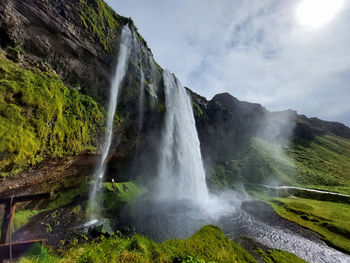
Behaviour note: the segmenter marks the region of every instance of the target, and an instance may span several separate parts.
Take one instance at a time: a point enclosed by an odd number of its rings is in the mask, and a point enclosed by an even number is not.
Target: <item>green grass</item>
[[[233,159],[218,165],[211,171],[211,176],[210,180],[215,184],[221,187],[234,187],[238,182],[251,183],[263,183],[267,184],[274,183],[311,188],[336,192],[350,194],[350,140],[328,134],[328,135],[316,137],[313,141],[297,140],[290,144],[292,146],[280,146],[258,138],[252,138],[250,142],[241,153]]]
[[[236,244],[224,235],[222,231],[219,228],[211,226],[205,226],[190,238],[185,240],[170,240],[166,241],[162,244],[162,248],[167,251],[167,254],[170,254],[173,258],[178,257],[185,257],[186,255],[197,256],[206,261],[225,262],[256,262],[254,258],[247,252],[243,248]]]
[[[335,191],[347,194],[350,194],[350,140],[331,135],[326,135],[321,137],[317,137],[310,143],[303,141],[295,142],[294,146],[287,150],[288,155],[294,162],[299,175],[297,179],[302,180],[296,183],[304,186],[313,187],[325,190]]]
[[[260,155],[263,160],[262,165],[269,166],[276,179],[282,183],[304,187],[314,188],[350,194],[350,140],[332,135],[317,136],[313,141],[298,140],[293,142],[291,146],[282,148],[259,139],[254,140],[255,149]]]
[[[105,208],[108,213],[112,214],[111,216],[120,210],[121,206],[126,203],[130,202],[137,196],[143,193],[145,190],[137,185],[133,182],[126,182],[120,183],[116,182],[114,183],[110,182],[106,182],[102,184],[106,190],[103,194],[103,199],[102,203],[105,204]]]
[[[262,261],[266,263],[275,263],[279,262],[284,263],[305,263],[307,262],[303,260],[294,255],[294,254],[278,249],[268,250],[270,251],[265,252],[260,248],[255,251],[256,255],[257,254],[261,257]]]
[[[56,74],[48,72],[42,72],[35,68],[29,70],[24,68],[20,64],[9,61],[1,51],[0,56],[0,164],[1,176],[16,174],[24,168],[32,166],[48,157],[52,158],[66,156],[72,156],[87,150],[93,150],[95,145],[99,127],[103,126],[103,114],[94,100],[66,87]]]
[[[348,253],[350,253],[350,205],[346,204],[298,198],[270,198],[264,197],[265,200],[269,202],[277,213],[283,217],[310,229],[321,235],[322,239],[332,246]]]
[[[135,235],[132,237],[121,237],[114,235],[109,238],[102,237],[94,241],[88,243],[80,244],[73,242],[69,249],[49,252],[44,249],[40,257],[28,256],[21,259],[20,263],[36,263],[40,262],[49,263],[63,262],[72,263],[95,262],[107,262],[111,263],[122,262],[138,262],[187,263],[247,263],[256,261],[247,251],[226,237],[219,228],[212,226],[205,226],[191,237],[187,239],[179,239],[169,240],[159,244],[143,236]],[[261,257],[264,262],[283,263],[306,263],[293,254],[280,250],[275,249],[265,252],[260,249],[254,253]]]
[[[42,209],[28,209],[16,210],[15,215],[14,221],[14,225],[13,229],[14,231],[26,225],[32,217],[40,213],[49,211],[53,211],[53,215],[57,209],[61,208],[73,203],[76,199],[84,195],[88,192],[90,186],[88,182],[82,184],[77,188],[67,189],[69,190],[62,191],[51,197],[51,202],[46,208]],[[111,183],[107,182],[103,184],[108,191],[103,194],[103,204],[105,204],[107,212],[112,213],[116,211],[120,208],[120,204],[132,201],[135,197],[143,193],[144,189],[140,188],[136,184],[132,182],[116,183]],[[76,205],[78,206],[73,207],[71,213],[79,213],[82,209],[81,205]]]
[[[211,226],[205,226],[190,238],[182,240],[171,240],[158,244],[142,236],[136,235],[130,238],[114,236],[89,243],[74,246],[66,251],[61,251],[61,255],[50,255],[46,253],[45,257],[37,258],[28,256],[20,261],[21,263],[38,262],[65,262],[69,263],[78,262],[140,262],[193,262],[197,263],[214,262],[240,262],[245,263],[257,261],[242,248],[227,238],[219,228]]]
[[[13,228],[12,230],[15,231],[17,230],[28,223],[30,218],[40,213],[40,210],[35,210],[29,209],[31,210],[24,210],[18,211],[16,212],[14,217]]]

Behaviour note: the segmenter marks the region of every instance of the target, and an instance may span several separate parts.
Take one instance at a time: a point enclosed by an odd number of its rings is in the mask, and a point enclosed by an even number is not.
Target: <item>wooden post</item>
[[[11,215],[11,209],[10,204],[7,203],[5,206],[5,209],[3,218],[1,231],[0,244],[3,244],[8,242],[7,237],[9,226]]]

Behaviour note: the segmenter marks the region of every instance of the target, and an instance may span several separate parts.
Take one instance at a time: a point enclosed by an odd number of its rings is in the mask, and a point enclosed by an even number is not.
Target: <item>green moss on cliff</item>
[[[5,54],[0,52],[0,168],[2,176],[18,172],[26,167],[34,165],[47,157],[61,157],[65,155],[75,155],[83,151],[92,150],[96,144],[97,128],[103,125],[103,114],[96,103],[92,99],[66,87],[56,74],[46,72],[42,72],[34,68],[30,70],[24,69],[21,65],[6,59]]]
[[[197,103],[192,101],[192,104],[195,116],[201,117],[204,113],[203,112],[203,111]]]
[[[80,0],[80,6],[79,6],[81,13],[80,17],[83,24],[86,30],[93,34],[99,41],[103,45],[104,49],[109,50],[111,47],[111,41],[116,38],[116,34],[115,30],[119,28],[128,22],[128,19],[120,16],[102,0],[89,1],[85,0]],[[94,5],[91,4],[94,3]]]

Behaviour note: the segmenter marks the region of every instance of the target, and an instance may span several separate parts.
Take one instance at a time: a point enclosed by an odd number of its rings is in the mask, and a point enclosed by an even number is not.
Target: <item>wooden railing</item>
[[[0,204],[4,204],[5,208],[3,220],[1,229],[0,246],[0,263],[5,263],[5,260],[12,262],[12,259],[19,258],[34,245],[37,244],[43,245],[45,240],[34,240],[17,242],[13,243],[11,238],[12,236],[11,234],[15,211],[17,203],[38,200],[46,199],[50,198],[50,193],[43,193],[41,194],[30,195],[20,196],[13,196],[4,198],[0,198]]]

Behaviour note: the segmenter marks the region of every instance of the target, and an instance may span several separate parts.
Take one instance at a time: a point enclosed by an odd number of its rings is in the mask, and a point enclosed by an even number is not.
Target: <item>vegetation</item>
[[[53,215],[57,209],[65,206],[71,204],[74,200],[87,192],[89,185],[88,183],[84,183],[77,188],[66,190],[68,191],[62,191],[55,196],[52,197],[53,201],[51,201],[48,207],[41,209],[27,209],[25,208],[21,210],[16,210],[14,218],[13,231],[15,231],[19,229],[27,224],[31,218],[43,212],[53,211]],[[81,209],[80,204],[72,209],[72,213],[79,213]]]
[[[270,251],[264,252],[261,248],[257,250],[256,249],[255,253],[258,254],[261,258],[263,262],[268,263],[282,262],[285,263],[305,263],[307,262],[303,260],[294,255],[294,254],[278,249],[268,250]]]
[[[5,57],[5,53],[0,52],[0,164],[1,176],[17,173],[26,167],[35,165],[46,157],[58,157],[74,155],[87,150],[93,150],[96,143],[96,138],[99,128],[103,123],[103,114],[94,100],[66,87],[56,74],[40,71],[34,67],[30,70],[24,68],[19,64],[9,60]]]
[[[142,236],[136,235],[130,238],[115,235],[109,238],[103,237],[99,240],[88,243],[77,245],[66,251],[61,251],[60,255],[53,255],[46,252],[41,257],[37,258],[28,256],[19,262],[29,262],[178,262],[196,262],[200,263],[211,262],[257,262],[245,250],[227,238],[220,229],[212,226],[205,226],[189,239],[179,240],[171,240],[158,244]]]
[[[237,182],[249,183],[284,184],[350,194],[350,188],[349,184],[350,178],[350,140],[329,134],[316,137],[311,141],[301,140],[296,140],[289,146],[284,147],[256,138],[252,139],[249,145],[241,155],[230,161],[216,166],[212,171],[211,182],[222,188],[227,187],[233,188],[237,186]],[[289,198],[292,191],[269,191],[274,197],[252,191],[248,191],[261,199],[270,203],[277,213],[289,220],[293,221],[318,233],[330,245],[345,252],[350,253],[350,206],[346,197],[338,197],[329,195],[294,191],[293,198]]]
[[[323,240],[332,246],[348,253],[350,253],[350,205],[323,201],[299,198],[269,198],[268,201],[279,215],[310,229],[320,234]]]
[[[36,215],[40,212],[39,210],[35,210],[29,209],[31,210],[25,210],[17,211],[15,214],[13,225],[13,231],[15,231],[28,223],[30,218]]]
[[[96,0],[95,3],[98,6],[94,6],[86,0],[80,0],[80,4],[81,16],[80,16],[82,23],[89,33],[92,33],[95,38],[97,38],[102,45],[107,50],[111,48],[110,44],[112,39],[114,39],[116,35],[115,32],[116,29],[121,27],[120,23],[124,24],[128,23],[126,19],[116,14],[113,9],[108,6],[103,0]]]
[[[349,183],[350,179],[350,140],[332,135],[318,136],[311,142],[298,140],[287,152],[288,156],[294,161],[297,170],[299,174],[296,179],[296,184],[327,190],[339,192],[346,194],[350,194],[350,187]]]
[[[241,247],[236,244],[224,235],[222,231],[219,228],[211,226],[205,226],[190,238],[185,240],[170,240],[166,241],[162,244],[162,248],[164,249],[174,258],[178,257],[183,258],[189,255],[196,257],[200,257],[206,261],[225,262],[255,262],[254,258],[247,252]]]
[[[310,229],[318,233],[325,242],[338,249],[347,253],[350,253],[350,203],[341,203],[322,200],[315,200],[308,198],[289,197],[288,193],[284,192],[280,192],[281,197],[276,197],[276,192],[262,192],[256,189],[254,190],[249,190],[249,193],[263,201],[269,203],[276,212],[281,216],[300,225]]]
[[[197,103],[192,101],[192,105],[194,113],[195,116],[199,116],[199,117],[203,115],[204,113],[203,111]]]
[[[313,141],[297,140],[293,142],[290,146],[283,147],[258,138],[253,138],[243,151],[234,159],[218,165],[214,168],[211,174],[211,181],[215,184],[221,187],[234,187],[238,181],[242,182],[267,183],[265,184],[276,183],[325,190],[337,192],[346,194],[350,194],[350,188],[349,184],[350,178],[350,140],[328,134],[328,135],[316,137]]]
[[[36,252],[40,248],[35,248],[24,258],[19,262],[24,263],[36,263],[41,262],[48,263],[65,262],[70,263],[97,262],[151,262],[174,263],[230,263],[228,262],[243,263],[256,262],[256,260],[244,249],[226,237],[219,228],[212,226],[205,226],[191,237],[187,239],[168,240],[159,245],[143,236],[135,235],[132,237],[126,237],[114,235],[108,238],[102,237],[91,242],[82,244],[77,244],[77,242],[73,242],[68,250],[52,251],[50,253],[45,249],[41,251],[41,256],[30,256],[30,253]],[[265,252],[260,249],[254,253],[260,256],[263,261],[268,263],[272,262],[277,263],[302,263],[306,262],[297,257],[293,254],[280,250],[273,250]]]
[[[120,28],[128,23],[135,28],[136,33],[139,39],[144,46],[147,47],[147,43],[139,33],[136,27],[131,19],[120,16],[110,7],[106,4],[104,0],[95,0],[97,6],[92,5],[86,0],[80,0],[80,4],[81,14],[80,16],[82,23],[86,29],[96,37],[103,46],[105,50],[110,50],[112,41],[116,37],[115,30],[122,29]]]
[[[115,183],[110,182],[106,182],[102,185],[108,190],[104,192],[103,197],[103,202],[105,205],[106,210],[110,213],[114,213],[118,211],[122,205],[133,200],[136,196],[140,195],[143,191],[143,189],[141,189],[133,182],[125,182],[121,183],[113,182]]]

